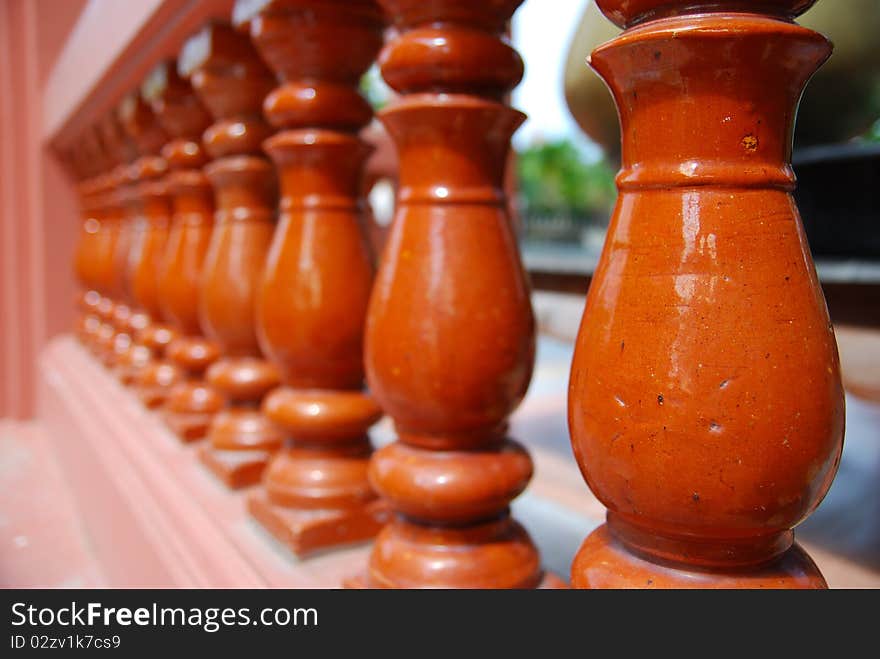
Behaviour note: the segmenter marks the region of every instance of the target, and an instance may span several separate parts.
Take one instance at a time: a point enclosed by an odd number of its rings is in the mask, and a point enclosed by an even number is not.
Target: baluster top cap
[[[310,12],[318,10],[337,12],[343,21],[354,16],[367,16],[379,18],[381,13],[375,0],[236,0],[231,20],[237,29],[245,29],[252,20],[261,14],[274,14],[290,12]]]
[[[160,125],[156,116],[152,109],[145,101],[139,92],[135,91],[128,94],[122,101],[118,109],[118,118],[127,134],[135,144],[141,155],[157,154],[168,140],[167,135]]]
[[[621,27],[626,28],[643,21],[666,16],[699,13],[706,11],[726,11],[763,13],[791,18],[800,15],[813,5],[818,0],[596,0],[597,6],[612,22]]]
[[[422,2],[415,0],[380,0],[386,12],[395,19],[401,35],[386,44],[378,59],[384,79],[393,89],[405,94],[424,92],[462,93],[500,99],[521,80],[523,73],[523,60],[504,36],[507,23],[522,0],[487,0],[480,2],[453,0]]]
[[[240,122],[246,116],[252,125],[264,124],[262,113],[262,101],[276,84],[276,78],[259,56],[248,35],[238,31],[227,23],[214,22],[207,25],[185,43],[178,60],[178,73],[190,81],[195,92],[217,122]],[[259,152],[259,148],[254,149],[255,140],[264,139],[266,135],[253,135],[253,139],[246,138],[240,127],[233,127],[229,124],[226,136],[237,142],[248,142],[243,152]],[[222,157],[219,151],[212,152],[208,144],[211,140],[206,132],[202,139],[213,157]],[[207,132],[211,131],[219,125],[215,123]],[[222,155],[230,155],[224,147]]]
[[[389,17],[400,27],[404,27],[437,22],[449,22],[482,27],[496,32],[503,31],[505,25],[523,0],[481,0],[477,2],[470,0],[379,0],[379,4],[383,7]]]
[[[76,177],[81,180],[90,178],[95,176],[112,165],[100,138],[97,127],[92,127],[85,132],[75,144],[70,153],[70,163]]]
[[[113,165],[121,165],[134,159],[137,154],[135,147],[128,138],[119,122],[115,112],[111,112],[100,121],[97,126],[97,134],[103,150],[107,154]]]
[[[145,80],[141,88],[141,94],[151,106],[163,127],[172,137],[198,139],[211,122],[210,116],[193,91],[188,81],[180,77],[175,60],[167,60],[160,63]]]
[[[281,80],[308,79],[331,80],[355,86],[364,72],[368,69],[382,45],[384,17],[380,7],[374,0],[237,0],[233,16],[239,29],[248,28],[259,53]]]
[[[229,24],[215,21],[208,24],[185,42],[178,59],[178,73],[185,78],[191,77],[198,69],[206,67],[219,68],[244,68],[248,66],[265,69],[265,65],[260,60],[247,35],[236,30]]]

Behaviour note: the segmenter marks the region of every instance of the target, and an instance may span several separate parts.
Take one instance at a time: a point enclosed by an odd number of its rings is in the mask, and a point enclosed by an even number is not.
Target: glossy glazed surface
[[[118,235],[118,223],[113,213],[109,210],[106,197],[111,181],[106,177],[96,177],[80,184],[79,189],[82,218],[81,231],[74,257],[74,271],[81,286],[88,291],[93,291],[99,295],[108,295],[113,289],[113,256]],[[94,305],[85,304],[88,309],[96,307],[97,300]]]
[[[183,335],[191,336],[200,334],[198,314],[199,278],[213,223],[213,192],[209,182],[200,169],[208,162],[201,144],[201,135],[210,124],[211,118],[191,89],[189,83],[178,76],[176,61],[166,61],[158,66],[144,84],[144,94],[171,139],[162,147],[162,156],[169,166],[164,181],[172,210],[171,225],[159,277],[159,303],[163,312]]]
[[[796,542],[780,559],[769,564],[753,566],[740,571],[720,571],[701,570],[694,566],[671,563],[666,564],[642,556],[612,536],[608,526],[604,525],[586,539],[579,551],[572,566],[572,585],[581,588],[614,589],[784,589],[826,589],[827,584],[813,561]]]
[[[170,383],[168,369],[157,369],[165,349],[173,336],[160,307],[159,279],[168,235],[171,211],[170,201],[164,179],[168,163],[158,154],[168,138],[155,113],[138,90],[129,94],[122,102],[117,113],[123,129],[141,155],[126,170],[127,184],[120,190],[120,199],[128,219],[127,251],[124,268],[125,287],[134,309],[145,314],[147,322],[141,329],[129,328],[129,342],[123,335],[118,338],[114,351],[119,359],[134,345],[148,346],[155,358],[141,368],[122,373],[122,377],[137,389],[142,400],[149,407],[160,405]],[[134,360],[122,358],[130,366]]]
[[[370,305],[365,340],[368,385],[385,412],[393,417],[400,441],[375,453],[369,473],[374,484],[400,514],[377,538],[370,560],[367,585],[374,587],[535,587],[541,580],[540,559],[527,533],[507,515],[508,502],[523,490],[531,475],[531,460],[522,449],[505,438],[506,419],[526,393],[534,360],[534,324],[527,283],[511,228],[502,183],[510,137],[525,117],[499,101],[522,76],[522,60],[502,37],[504,25],[520,2],[467,3],[460,0],[428,3],[391,0],[381,2],[401,34],[386,46],[379,59],[384,78],[404,96],[379,114],[399,150],[400,172],[396,215],[385,246]]]
[[[801,14],[815,4],[816,0],[690,0],[686,2],[679,0],[596,0],[596,4],[607,17],[620,27],[629,27],[635,23],[670,16],[714,11],[767,13],[783,17],[791,17]]]
[[[165,418],[173,430],[185,440],[199,439],[205,434],[212,414],[222,408],[222,396],[207,391],[202,376],[209,365],[219,357],[219,347],[202,336],[198,312],[202,268],[212,232],[214,208],[212,186],[202,171],[207,159],[200,139],[212,120],[187,81],[178,76],[176,61],[165,61],[157,67],[144,84],[143,91],[171,139],[161,150],[169,168],[165,183],[172,206],[171,225],[159,274],[159,301],[163,313],[170,321],[179,335],[166,350],[167,361],[177,369],[178,375],[163,398],[166,405]]]
[[[373,276],[369,247],[363,234],[362,200],[357,199],[358,174],[367,150],[355,136],[327,130],[304,130],[286,130],[266,142],[266,147],[280,171],[282,191],[281,217],[268,257],[258,296],[257,318],[260,342],[266,353],[281,369],[285,383],[300,388],[357,389],[363,384],[362,353],[364,322]]]
[[[229,401],[231,406],[216,416],[207,431],[212,444],[201,457],[228,485],[241,486],[257,482],[270,453],[281,444],[281,434],[257,409],[263,396],[279,382],[278,370],[261,356],[254,323],[256,293],[275,225],[277,188],[273,167],[260,149],[261,142],[272,132],[260,114],[263,100],[274,84],[273,76],[258,56],[247,36],[228,25],[216,23],[207,26],[185,44],[178,66],[214,119],[201,138],[205,151],[214,160],[203,169],[215,192],[215,224],[204,260],[199,299],[200,324],[207,337],[218,344],[223,355],[206,373],[207,382]],[[249,450],[256,446],[264,449],[257,460],[245,463],[238,458],[225,460],[222,453]]]
[[[280,217],[257,295],[256,317],[259,345],[280,371],[283,385],[264,400],[262,412],[287,434],[287,446],[273,458],[264,475],[262,492],[251,499],[251,512],[296,553],[345,544],[374,535],[381,525],[367,473],[371,449],[366,430],[382,416],[378,405],[364,392],[363,343],[364,324],[373,276],[372,256],[364,233],[365,217],[360,183],[369,148],[357,134],[372,118],[372,111],[358,91],[358,82],[381,47],[382,23],[379,7],[371,0],[291,2],[262,2],[255,13],[236,12],[241,20],[249,22],[251,38],[282,83],[263,102],[267,120],[281,130],[262,144],[278,170],[281,190]],[[370,526],[355,521],[374,519]],[[314,534],[316,525],[327,531]],[[256,3],[238,3],[255,9]]]
[[[629,565],[627,550],[652,560],[716,571],[699,582],[704,586],[755,585],[749,574],[792,551],[792,528],[806,517],[827,492],[836,471],[842,446],[844,411],[836,342],[791,192],[795,180],[789,164],[794,108],[808,77],[831,52],[822,36],[778,18],[739,14],[705,14],[648,21],[595,50],[590,63],[610,85],[621,114],[624,164],[617,180],[621,191],[589,295],[576,346],[569,391],[569,422],[575,456],[591,489],[609,510],[608,526],[590,537],[576,559],[572,577],[575,586],[624,584],[630,571],[651,570]],[[790,585],[825,583],[808,559],[795,561],[805,576]],[[740,580],[729,573],[747,567]]]
[[[165,160],[157,159],[149,164],[143,158],[136,162],[130,175],[131,184],[127,200],[135,219],[132,228],[126,276],[133,302],[154,320],[161,318],[158,279],[169,230],[170,210],[166,188],[161,179],[165,172]]]
[[[96,137],[100,152],[106,156],[105,182],[101,184],[103,191],[97,202],[102,213],[101,229],[108,228],[113,235],[109,251],[102,256],[107,260],[99,267],[107,269],[107,286],[96,310],[100,323],[96,329],[90,342],[93,350],[109,366],[117,354],[127,348],[131,338],[126,329],[116,322],[115,315],[117,309],[129,311],[125,303],[130,299],[126,290],[126,271],[130,241],[130,230],[131,218],[124,207],[122,191],[128,186],[127,165],[137,157],[137,151],[126,135],[114,111],[103,118],[95,128]]]
[[[112,181],[108,172],[114,163],[104,148],[96,128],[92,128],[81,137],[75,147],[61,155],[61,160],[77,180],[76,186],[80,217],[80,229],[74,253],[73,270],[82,291],[77,298],[78,316],[75,322],[74,330],[81,343],[94,351],[96,335],[102,321],[97,310],[103,297],[107,295],[111,285],[111,260],[117,232],[113,223],[109,222],[106,202]]]

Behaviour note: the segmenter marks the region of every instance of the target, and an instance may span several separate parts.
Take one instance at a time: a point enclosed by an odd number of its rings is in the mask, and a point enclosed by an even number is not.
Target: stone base
[[[187,443],[199,441],[205,438],[209,426],[214,414],[200,413],[192,413],[170,412],[166,411],[162,415],[163,420],[169,428],[182,442]]]
[[[346,589],[369,589],[367,572],[363,571],[343,580],[342,586]],[[538,589],[568,589],[569,585],[562,579],[556,575],[550,572],[545,572]]]
[[[248,510],[256,520],[296,555],[301,557],[317,551],[366,541],[374,537],[389,520],[392,513],[388,503],[379,499],[354,510],[307,510],[287,508],[273,504],[263,491],[248,497]]]
[[[269,451],[259,450],[225,450],[217,449],[212,446],[207,446],[198,451],[199,459],[207,467],[230,489],[237,489],[247,487],[259,483],[265,468],[273,454]]]

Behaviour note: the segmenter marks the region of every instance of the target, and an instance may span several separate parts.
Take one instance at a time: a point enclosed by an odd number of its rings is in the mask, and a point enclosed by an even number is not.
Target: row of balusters
[[[507,435],[508,418],[528,390],[535,357],[535,322],[504,192],[504,169],[512,135],[526,117],[505,102],[523,74],[523,62],[504,35],[520,0],[239,0],[229,21],[207,24],[66,152],[78,179],[84,223],[75,267],[84,291],[78,335],[184,442],[201,441],[200,460],[230,488],[254,487],[246,505],[255,518],[300,556],[376,537],[366,567],[349,586],[552,588],[563,582],[543,570],[535,543],[508,510],[533,475],[529,452]],[[576,458],[592,490],[609,509],[608,523],[589,536],[574,561],[574,587],[750,586],[822,587],[823,578],[790,531],[816,506],[833,479],[842,445],[843,404],[834,338],[791,195],[790,142],[794,108],[808,76],[830,53],[826,40],[790,20],[813,3],[808,0],[703,3],[692,0],[599,0],[599,7],[626,31],[594,52],[591,63],[616,96],[624,130],[620,195],[578,337],[569,391],[569,422]],[[372,149],[362,136],[374,113],[359,91],[359,79],[378,57],[382,75],[397,95],[378,115],[398,150],[396,214],[381,255],[370,248],[363,170]],[[373,453],[367,432],[385,413],[392,419],[398,440]]]

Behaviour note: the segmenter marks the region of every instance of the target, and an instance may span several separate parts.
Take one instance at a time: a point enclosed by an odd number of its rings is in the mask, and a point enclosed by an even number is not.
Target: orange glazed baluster
[[[141,154],[128,170],[130,184],[124,192],[124,199],[132,217],[126,281],[132,299],[138,309],[146,315],[146,323],[133,316],[128,320],[135,344],[149,348],[152,357],[146,365],[131,364],[133,351],[119,360],[133,369],[122,376],[134,385],[143,403],[151,409],[162,404],[169,385],[176,375],[156,368],[174,335],[173,330],[162,322],[158,285],[160,268],[168,235],[171,209],[164,179],[167,169],[167,162],[158,155],[162,146],[168,139],[155,114],[138,92],[133,92],[126,97],[120,107],[119,116],[124,129]]]
[[[111,182],[107,173],[98,173],[110,168],[112,163],[104,152],[95,130],[89,130],[65,159],[78,180],[77,187],[81,217],[81,230],[74,257],[74,269],[77,279],[83,290],[78,302],[81,314],[77,320],[76,333],[84,345],[95,351],[95,341],[101,322],[99,313],[102,297],[108,294],[110,287],[110,268],[115,236],[110,223],[106,221],[106,194]]]
[[[263,403],[263,413],[285,431],[290,443],[272,459],[264,475],[261,492],[249,498],[249,509],[260,522],[298,554],[373,537],[388,518],[387,503],[378,500],[366,476],[371,450],[367,429],[381,417],[380,407],[364,392],[363,333],[373,274],[371,254],[364,230],[364,200],[358,196],[363,167],[370,150],[356,133],[372,119],[372,109],[358,91],[358,82],[382,45],[382,16],[378,6],[370,0],[248,1],[236,5],[236,19],[250,24],[251,38],[282,83],[263,103],[269,122],[283,130],[263,143],[279,171],[282,195],[280,219],[258,295],[257,316],[260,345],[281,371],[284,386],[273,391]]]
[[[591,286],[575,350],[569,393],[569,421],[575,455],[590,488],[608,509],[607,522],[585,540],[571,568],[574,587],[820,588],[826,584],[815,564],[793,540],[792,529],[818,505],[834,478],[842,448],[844,406],[835,338],[792,194],[795,183],[789,161],[795,108],[808,78],[832,52],[828,40],[790,20],[813,3],[805,0],[765,0],[759,3],[643,0],[598,0],[599,7],[626,31],[594,52],[590,62],[613,91],[622,122],[622,169],[617,179],[620,192],[605,246]]]
[[[125,281],[130,243],[131,227],[135,220],[135,214],[126,212],[124,202],[124,192],[127,187],[127,166],[137,158],[137,152],[124,133],[115,113],[110,113],[99,124],[97,128],[102,149],[115,166],[108,174],[107,188],[104,202],[104,224],[108,225],[115,237],[109,263],[111,284],[107,294],[101,297],[97,310],[102,321],[95,338],[96,351],[106,365],[118,367],[117,362],[120,357],[128,357],[138,353],[130,351],[131,335],[128,322],[133,318],[130,305],[132,301]],[[146,320],[145,316],[140,312],[136,317]]]
[[[218,343],[224,356],[207,370],[208,383],[225,396],[231,405],[214,417],[207,432],[211,444],[199,453],[204,463],[231,488],[257,483],[272,453],[280,447],[283,437],[258,409],[264,395],[279,383],[278,370],[260,354],[254,323],[255,296],[273,232],[276,208],[276,182],[272,165],[262,153],[261,144],[272,132],[261,114],[262,101],[274,85],[274,77],[259,58],[247,36],[222,23],[210,24],[187,42],[179,60],[180,72],[187,78],[216,121],[202,137],[206,152],[214,159],[204,170],[215,190],[216,209],[215,226],[205,260],[200,300],[200,315],[206,335]]]
[[[143,94],[150,103],[162,126],[172,139],[161,151],[170,169],[164,181],[173,206],[171,227],[159,277],[159,302],[165,316],[171,320],[178,335],[166,349],[167,362],[156,365],[156,379],[170,381],[186,377],[167,391],[163,416],[171,429],[185,442],[203,438],[212,418],[224,405],[223,397],[203,382],[204,371],[219,357],[219,345],[202,337],[198,312],[202,268],[213,228],[213,189],[201,168],[208,162],[200,141],[202,135],[211,122],[211,117],[196,96],[188,82],[179,76],[176,61],[166,61],[158,66],[144,84]]]
[[[400,35],[384,47],[379,59],[384,79],[403,96],[379,115],[399,149],[400,176],[396,215],[387,240],[371,298],[366,331],[366,371],[371,392],[394,421],[400,440],[374,453],[370,469],[371,480],[399,514],[376,538],[365,583],[368,587],[534,588],[544,579],[538,552],[527,532],[509,515],[509,502],[525,489],[532,474],[532,461],[523,447],[506,437],[507,419],[526,393],[534,363],[535,329],[527,283],[512,230],[502,183],[510,137],[525,117],[501,101],[522,76],[522,59],[501,35],[520,0],[480,3],[461,0],[382,0],[381,4],[395,21]]]

